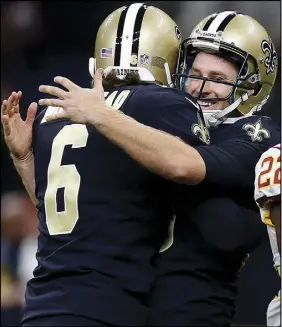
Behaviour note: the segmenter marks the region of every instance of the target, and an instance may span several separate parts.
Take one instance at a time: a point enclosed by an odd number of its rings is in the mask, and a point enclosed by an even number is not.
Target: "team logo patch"
[[[278,58],[276,51],[275,51],[273,43],[272,43],[270,39],[269,42],[267,40],[263,40],[261,44],[261,47],[264,54],[268,53],[268,56],[265,58],[264,63],[264,64],[266,68],[266,74],[273,73],[277,64]]]
[[[262,142],[264,138],[265,139],[271,138],[270,137],[270,133],[267,129],[263,128],[260,118],[256,123],[252,124],[247,124],[243,125],[242,129],[246,131],[248,136],[250,136],[253,143],[257,141]]]
[[[202,118],[201,118],[199,113],[197,113],[198,120],[198,124],[193,124],[191,128],[192,131],[195,136],[196,136],[202,141],[207,144],[210,144],[210,137],[209,132]]]
[[[113,54],[112,48],[102,48],[101,51],[101,57],[102,59],[106,58],[110,58],[114,55]]]
[[[143,55],[140,55],[140,63],[143,65],[149,65],[149,55],[145,54],[141,54]]]

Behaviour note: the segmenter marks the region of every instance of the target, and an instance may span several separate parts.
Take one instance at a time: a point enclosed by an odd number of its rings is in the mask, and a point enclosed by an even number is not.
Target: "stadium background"
[[[14,90],[22,90],[23,94],[21,109],[23,114],[31,101],[36,101],[41,97],[37,87],[42,83],[50,83],[57,74],[67,77],[82,86],[89,87],[88,60],[93,54],[94,43],[97,30],[104,18],[115,9],[123,5],[133,3],[128,1],[101,2],[67,1],[46,2],[40,1],[1,1],[1,102]],[[10,159],[1,132],[1,326],[18,326],[19,311],[23,301],[23,295],[26,281],[30,276],[34,262],[37,232],[36,223],[36,211],[30,203]],[[187,36],[193,27],[200,19],[213,12],[224,10],[236,10],[250,15],[259,21],[268,31],[274,42],[279,58],[279,71],[277,81],[269,101],[264,108],[263,113],[280,122],[281,116],[281,1],[227,1],[150,1],[146,4],[155,5],[170,14],[178,23],[184,35]],[[263,325],[265,321],[265,313],[267,305],[279,287],[280,282],[272,267],[272,256],[266,233],[264,242],[253,254],[243,270],[240,282],[238,305],[234,325]]]

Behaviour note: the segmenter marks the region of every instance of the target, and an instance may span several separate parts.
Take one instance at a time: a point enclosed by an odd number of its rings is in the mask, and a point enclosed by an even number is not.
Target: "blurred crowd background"
[[[104,1],[96,2],[74,1],[1,1],[1,101],[7,98],[11,92],[21,90],[23,94],[21,109],[23,116],[30,102],[40,99],[38,88],[41,83],[52,83],[53,77],[59,74],[69,78],[81,86],[88,87],[91,81],[88,72],[88,59],[93,56],[95,37],[99,26],[108,14],[119,7],[135,2]],[[37,236],[37,225],[36,210],[31,203],[12,164],[1,132],[1,326],[19,326],[26,282],[31,276],[36,263],[35,257]],[[175,19],[184,35],[188,36],[195,24],[201,19],[211,13],[224,10],[236,10],[250,15],[259,21],[268,31],[275,45],[279,59],[279,71],[276,84],[269,101],[263,109],[263,113],[280,122],[281,115],[281,1],[148,1],[147,4],[156,6],[165,11]],[[272,266],[272,256],[266,232],[264,242],[252,255],[242,272],[236,317],[234,325],[264,325],[267,305],[280,286],[280,282]]]

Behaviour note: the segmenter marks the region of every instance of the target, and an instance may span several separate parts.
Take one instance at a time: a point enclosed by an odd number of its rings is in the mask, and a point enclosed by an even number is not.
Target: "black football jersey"
[[[71,314],[84,316],[111,324],[142,324],[145,316],[147,296],[153,281],[153,261],[163,241],[166,222],[173,216],[170,183],[164,180],[145,169],[102,135],[91,125],[74,123],[66,119],[50,122],[46,122],[46,116],[55,112],[59,108],[48,107],[39,114],[34,125],[33,146],[35,161],[35,173],[39,234],[37,255],[38,265],[34,271],[34,278],[29,281],[26,294],[26,307],[24,319],[57,314]],[[120,87],[106,94],[106,103],[145,124],[178,136],[193,146],[203,144],[208,139],[203,136],[203,123],[200,113],[189,96],[178,90],[153,85],[149,86],[128,86]]]
[[[196,147],[205,162],[207,171],[205,179],[197,186],[174,185],[174,196],[176,218],[169,233],[168,246],[159,256],[156,264],[158,275],[152,295],[151,308],[148,321],[149,325],[168,326],[174,325],[185,326],[217,326],[230,324],[233,320],[237,290],[237,280],[244,257],[261,243],[263,234],[266,232],[260,218],[254,199],[255,166],[262,153],[272,146],[280,142],[280,128],[270,119],[266,117],[251,116],[238,119],[234,124],[222,124],[216,129],[210,129],[211,144]]]
[[[218,128],[210,130],[211,144],[208,146],[197,146],[196,148],[204,160],[206,165],[206,178],[197,186],[192,188],[188,186],[180,185],[175,185],[175,199],[179,216],[187,216],[191,210],[191,206],[196,207],[208,199],[224,197],[229,197],[239,205],[252,210],[258,211],[253,195],[254,191],[255,167],[262,153],[272,146],[278,143],[280,139],[280,127],[268,117],[251,116],[249,117],[244,117],[231,124],[222,124]],[[214,217],[211,219],[207,216],[206,219],[198,220],[197,224],[201,225],[224,226],[218,222],[218,224],[214,223],[218,218]],[[208,234],[211,230],[204,228]],[[228,234],[224,233],[228,241]],[[233,221],[235,229],[236,224]],[[219,241],[221,240],[214,236]]]

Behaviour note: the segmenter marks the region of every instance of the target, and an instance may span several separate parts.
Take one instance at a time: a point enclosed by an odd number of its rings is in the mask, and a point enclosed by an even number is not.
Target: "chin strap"
[[[218,112],[210,111],[205,113],[205,111],[204,111],[206,123],[208,127],[216,127],[225,121],[228,118],[225,118],[227,115],[239,106],[241,102],[244,102],[248,100],[249,96],[253,94],[255,90],[249,90],[245,93],[233,103],[225,109],[217,111]],[[257,110],[253,110],[252,113],[255,111]]]
[[[251,109],[245,116],[250,116],[254,113],[260,111],[262,108],[266,103],[269,97],[269,95],[258,104]]]
[[[171,75],[168,63],[166,62],[164,65],[166,75],[167,81],[167,83],[168,87],[174,87],[174,85],[171,78]]]

